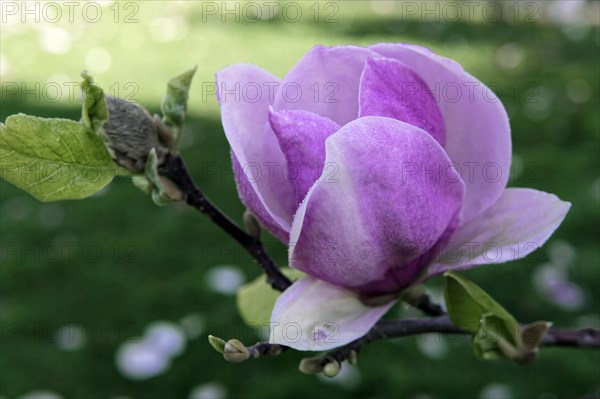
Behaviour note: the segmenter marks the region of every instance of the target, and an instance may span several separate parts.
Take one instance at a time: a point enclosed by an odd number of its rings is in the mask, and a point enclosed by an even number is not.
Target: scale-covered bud
[[[333,360],[325,365],[323,368],[323,374],[328,377],[332,378],[334,377],[340,372],[341,366],[339,362],[335,360]]]
[[[156,149],[159,165],[161,164],[167,151],[163,138],[166,128],[160,119],[151,116],[146,109],[138,104],[116,97],[106,95],[106,100],[109,113],[108,119],[103,125],[100,131],[104,138],[111,156],[120,165],[136,173],[143,172],[148,155],[152,148]]]
[[[224,347],[223,357],[229,362],[234,363],[240,363],[250,358],[250,354],[248,350],[242,342],[236,339],[232,339],[227,341]]]
[[[320,356],[315,356],[317,357],[303,358],[299,365],[299,370],[303,373],[309,375],[317,374],[323,371],[323,358]]]

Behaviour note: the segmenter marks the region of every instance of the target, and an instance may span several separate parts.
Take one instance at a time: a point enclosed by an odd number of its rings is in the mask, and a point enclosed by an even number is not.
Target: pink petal
[[[334,166],[335,170],[325,170],[321,177],[310,190],[295,216],[290,234],[290,265],[318,278],[334,284],[372,294],[394,291],[411,283],[420,270],[421,260],[446,234],[447,229],[454,229],[465,187],[443,149],[428,133],[414,126],[390,118],[378,117],[363,117],[346,125],[326,141],[326,164]]]
[[[344,345],[365,335],[382,316],[394,305],[395,301],[391,301],[383,305],[374,307],[364,305],[360,300],[358,294],[311,277],[307,276],[297,281],[278,298],[272,313],[270,342],[289,346],[297,350],[316,351],[327,350]]]
[[[372,51],[361,47],[347,46],[330,47],[316,46],[304,56],[292,70],[285,77],[278,91],[274,105],[276,111],[287,109],[302,110],[312,112],[328,118],[342,126],[358,117],[358,101],[360,77],[367,58],[379,56]]]
[[[251,184],[242,167],[232,151],[231,156],[232,162],[238,194],[242,202],[256,217],[262,226],[263,226],[277,238],[285,244],[287,245],[289,241],[289,232],[281,228],[281,227],[266,210],[262,202],[259,198],[254,188]]]
[[[309,189],[320,176],[323,170],[325,159],[325,140],[340,128],[338,124],[326,118],[310,112],[296,110],[269,112],[269,119],[272,129],[277,137],[281,148],[287,160],[287,166],[288,176],[294,187],[297,204],[301,203]]]
[[[445,132],[444,121],[435,99],[426,84],[411,68],[399,61],[388,58],[381,58],[377,59],[369,58],[362,74],[360,86],[360,116],[387,116],[414,125],[428,132],[443,146],[445,142]]]
[[[458,63],[438,55],[425,48],[413,45],[382,43],[369,48],[386,57],[395,58],[413,69],[436,95],[446,128],[446,151],[459,170],[467,188],[462,210],[462,224],[468,222],[493,204],[503,192],[509,177],[511,158],[511,149],[510,128],[506,112],[501,102],[489,88],[465,71]]]
[[[292,186],[284,174],[286,160],[268,123],[268,109],[273,100],[269,86],[279,83],[279,79],[256,66],[248,64],[238,64],[220,70],[216,75],[217,81],[218,96],[221,107],[222,124],[233,153],[242,168],[233,168],[238,171],[243,170],[245,176],[237,176],[236,181],[243,186],[238,189],[244,192],[252,188],[256,195],[249,193],[243,196],[242,200],[249,201],[244,204],[257,215],[262,223],[271,228],[274,222],[279,230],[289,231],[293,214],[297,205]],[[264,215],[265,211],[270,216],[270,220]]]
[[[478,265],[502,263],[524,257],[543,245],[562,222],[571,206],[569,202],[562,201],[555,195],[531,189],[517,188],[507,188],[495,204],[477,217],[457,230],[446,247],[439,255],[437,262],[431,265],[428,269],[426,279],[449,270],[459,270],[471,268]]]

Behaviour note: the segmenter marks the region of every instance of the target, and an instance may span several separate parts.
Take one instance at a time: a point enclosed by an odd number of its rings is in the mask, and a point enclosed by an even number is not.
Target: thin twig
[[[591,348],[600,349],[600,329],[591,328],[575,329],[551,328],[545,337],[542,343],[542,346],[557,347]]]
[[[460,335],[467,336],[472,334],[455,326],[446,315],[427,319],[381,320],[364,336],[350,343],[324,355],[321,359],[321,367],[334,361],[340,364],[346,360],[353,362],[356,356],[364,346],[375,341],[405,337],[423,334],[435,333],[451,335]],[[541,347],[562,347],[600,349],[600,329],[587,328],[581,329],[550,328],[541,343]],[[265,342],[260,342],[248,348],[253,358],[264,356],[276,356],[290,348],[277,344],[272,344]]]
[[[181,157],[176,155],[167,155],[164,162],[159,168],[159,173],[173,181],[185,196],[187,204],[209,217],[216,225],[242,245],[261,267],[266,275],[268,283],[275,289],[279,291],[283,291],[291,285],[292,283],[280,270],[264,249],[261,242],[257,239],[249,235],[230,219],[208,199],[194,183]]]
[[[324,359],[325,362],[338,361],[339,363],[353,356],[352,352],[357,353],[366,345],[372,342],[384,339],[396,338],[429,333],[436,333],[466,335],[470,335],[470,333],[455,326],[446,315],[429,319],[381,320],[364,336],[326,355]],[[572,347],[594,349],[600,349],[600,329],[589,328],[576,330],[577,329],[549,328],[540,346],[549,347]]]
[[[276,344],[272,344],[265,342],[259,342],[247,348],[249,350],[251,357],[257,358],[263,356],[277,356],[291,348],[287,346]]]

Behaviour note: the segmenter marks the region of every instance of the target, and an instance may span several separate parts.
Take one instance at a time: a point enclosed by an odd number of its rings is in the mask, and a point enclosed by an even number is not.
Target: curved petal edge
[[[236,64],[219,70],[216,75],[217,85],[217,95],[221,109],[222,126],[233,153],[242,168],[234,168],[236,173],[241,172],[246,176],[240,176],[240,181],[253,190],[264,209],[283,231],[289,231],[293,215],[297,206],[292,186],[282,172],[286,164],[285,158],[268,123],[268,109],[274,99],[264,87],[273,84],[279,84],[280,80],[268,72],[252,64]],[[256,209],[252,210],[259,213]]]
[[[271,319],[270,343],[288,346],[297,350],[310,351],[319,351],[332,349],[346,344],[365,335],[382,316],[395,304],[395,300],[380,306],[373,307],[363,304],[356,293],[311,277],[306,276],[296,282],[279,297],[274,307]]]
[[[489,87],[468,73],[455,61],[439,55],[423,47],[401,43],[381,43],[368,47],[381,55],[398,60],[414,70],[434,94],[445,123],[446,135],[445,148],[456,169],[461,175],[467,188],[462,210],[462,225],[467,223],[495,203],[506,187],[510,173],[512,149],[509,120],[505,108],[500,100]]]
[[[497,264],[523,258],[543,245],[560,225],[568,212],[572,204],[561,200],[555,195],[532,189],[518,188],[507,188],[497,202],[476,218],[457,230],[434,262],[428,269],[424,279],[429,278],[449,270],[462,270],[485,264]]]

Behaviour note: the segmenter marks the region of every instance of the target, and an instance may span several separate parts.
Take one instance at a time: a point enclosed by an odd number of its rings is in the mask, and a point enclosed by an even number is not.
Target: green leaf
[[[187,108],[187,104],[189,91],[193,77],[197,69],[197,65],[195,67],[186,71],[170,80],[167,86],[167,91],[161,103],[161,110],[163,114],[163,122],[172,130],[174,146],[176,147],[180,140],[183,129],[183,125]]]
[[[461,328],[474,333],[480,330],[483,316],[494,317],[493,321],[503,325],[503,331],[507,334],[506,338],[512,343],[516,345],[519,339],[520,331],[519,325],[515,318],[481,288],[471,281],[452,272],[445,272],[445,299],[449,316],[453,323]]]
[[[458,280],[446,273],[444,296],[449,316],[454,324],[462,329],[474,333],[479,329],[481,317],[487,312],[485,308],[472,298]]]
[[[534,322],[522,328],[514,317],[477,285],[465,278],[448,271],[445,275],[445,297],[449,316],[455,325],[472,333],[475,354],[482,359],[493,359],[508,358],[520,364],[524,364],[533,360],[537,353],[539,345],[550,327],[551,323],[543,321]]]
[[[109,116],[108,106],[107,105],[103,90],[98,85],[94,83],[93,79],[87,71],[82,71],[81,76],[84,80],[79,84],[83,92],[82,119],[82,123],[94,132],[97,132],[107,120]]]
[[[53,201],[69,199],[79,199],[91,196],[109,183],[116,173],[116,166],[105,147],[102,139],[79,122],[63,119],[50,119],[18,114],[7,117],[6,124],[0,124],[0,176],[11,183],[42,201]]]
[[[449,316],[453,323],[459,327],[473,333],[473,342],[475,354],[481,359],[490,359],[507,358],[520,363],[528,362],[535,357],[535,349],[523,345],[522,332],[519,324],[514,317],[481,288],[471,281],[452,272],[446,272],[445,277],[445,298]],[[542,327],[531,328],[538,344],[545,333]]]
[[[208,338],[209,344],[218,352],[222,354],[224,353],[225,349],[226,341],[220,338],[215,336],[209,335]]]
[[[267,282],[265,276],[260,276],[252,282],[245,284],[238,289],[237,296],[237,305],[239,313],[246,324],[257,326],[270,322],[271,313],[274,305],[277,299],[281,293],[273,289]],[[302,277],[304,274],[298,270],[282,266],[281,270],[285,276],[293,280]]]

